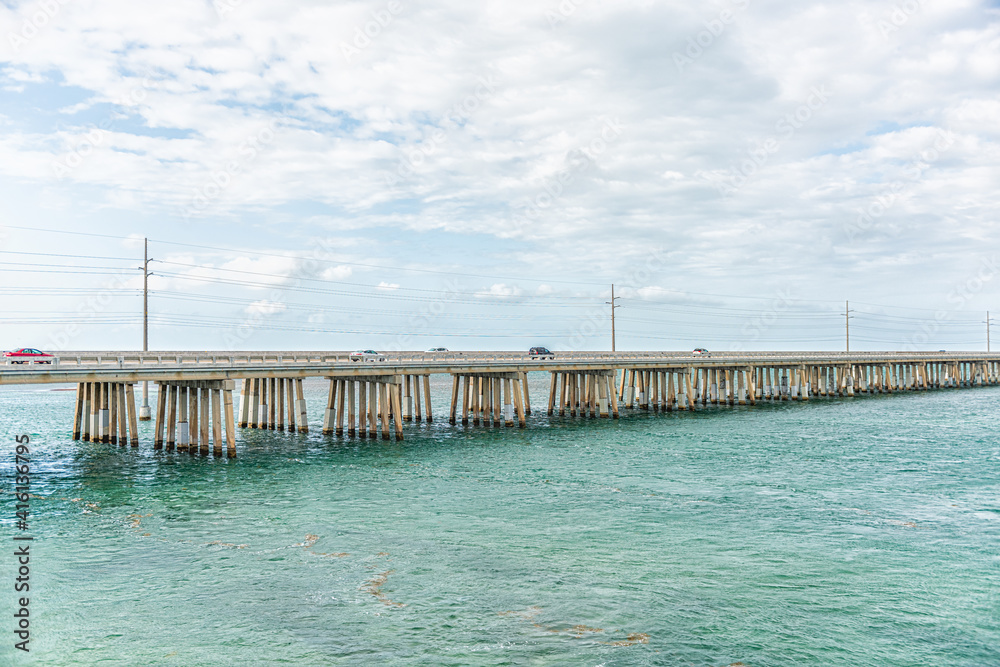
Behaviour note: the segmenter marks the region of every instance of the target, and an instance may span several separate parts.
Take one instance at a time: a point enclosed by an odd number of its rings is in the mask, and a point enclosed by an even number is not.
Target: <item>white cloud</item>
[[[338,281],[346,279],[352,275],[353,271],[351,267],[341,265],[339,266],[331,267],[324,270],[320,276],[325,280]]]
[[[283,303],[265,300],[260,300],[252,303],[243,310],[249,315],[256,315],[269,316],[287,310],[287,306]]]
[[[502,283],[497,284],[493,284],[488,290],[482,290],[476,293],[476,296],[481,297],[491,297],[508,298],[523,295],[523,290],[517,286],[509,286]]]

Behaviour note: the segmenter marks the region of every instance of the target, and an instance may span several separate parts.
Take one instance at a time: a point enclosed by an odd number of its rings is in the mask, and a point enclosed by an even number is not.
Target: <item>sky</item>
[[[618,350],[844,350],[872,350],[987,349],[987,310],[1000,314],[1000,235],[997,220],[1000,174],[1000,1],[991,0],[649,2],[636,0],[295,2],[179,0],[157,4],[99,0],[38,0],[0,4],[0,349],[30,346],[54,351],[142,349],[143,238],[149,245],[149,349],[158,350],[524,349],[541,344],[556,350],[611,350],[611,285],[615,285],[615,343]]]

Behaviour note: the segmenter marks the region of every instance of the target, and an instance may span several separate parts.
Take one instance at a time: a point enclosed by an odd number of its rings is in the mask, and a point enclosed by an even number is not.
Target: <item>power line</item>
[[[180,266],[223,272],[243,274],[322,283],[374,289],[379,289],[380,285],[372,285],[319,278],[295,277],[272,273],[219,268],[201,265],[182,263],[160,260],[155,260],[160,264]],[[463,292],[444,290],[436,290],[417,288],[398,287],[393,287],[393,291],[402,291],[441,294],[457,294],[469,296],[480,296],[483,292]],[[576,299],[592,301],[594,297],[558,296],[551,298],[562,299]],[[539,298],[547,298],[547,295],[535,295]],[[284,288],[284,285],[274,285],[275,288]],[[160,275],[180,275],[178,274],[164,274]]]
[[[124,240],[134,240],[135,236],[121,236],[102,234],[90,232],[84,232],[64,230],[48,229],[43,228],[8,225],[3,225],[4,228],[21,230],[35,232],[39,232],[63,234],[85,236],[101,238],[108,238]]]
[[[259,251],[192,244],[151,239],[155,243],[185,247],[214,250],[231,253],[301,260],[314,261],[330,264],[394,271],[405,271],[439,275],[447,275],[515,281],[528,280],[532,282],[580,285],[602,285],[606,283],[580,281],[568,281],[564,280],[517,277],[446,271],[408,267],[391,266],[336,260],[322,260],[312,257],[298,255],[269,253]]]

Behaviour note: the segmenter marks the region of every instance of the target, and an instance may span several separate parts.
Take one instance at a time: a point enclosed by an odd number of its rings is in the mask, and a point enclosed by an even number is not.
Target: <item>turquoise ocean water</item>
[[[3,539],[13,545],[13,436],[30,433],[34,475],[32,509],[31,653],[14,651],[14,557],[0,556],[0,664],[91,665],[674,665],[763,667],[769,665],[1000,665],[1000,388],[969,389],[667,414],[628,413],[619,421],[544,416],[545,375],[534,374],[531,389],[536,411],[525,430],[447,425],[445,380],[435,379],[435,424],[406,425],[404,443],[345,439],[318,433],[324,384],[307,382],[312,432],[307,435],[242,430],[236,460],[152,451],[148,422],[139,450],[70,441],[73,393],[42,387],[0,387],[0,459]]]

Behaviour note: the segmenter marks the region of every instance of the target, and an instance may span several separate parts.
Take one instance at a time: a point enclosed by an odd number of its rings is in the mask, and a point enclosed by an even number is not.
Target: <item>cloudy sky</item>
[[[650,2],[635,0],[264,2],[257,0],[180,0],[159,4],[98,0],[7,1],[0,8],[0,304],[0,347],[36,346],[51,349],[135,349],[141,345],[141,239],[150,239],[150,346],[155,349],[423,349],[519,349],[542,343],[557,349],[610,349],[610,284],[616,284],[618,349],[844,349],[844,301],[851,300],[852,349],[986,349],[986,310],[1000,311],[998,192],[1000,181],[1000,2],[992,0]]]

